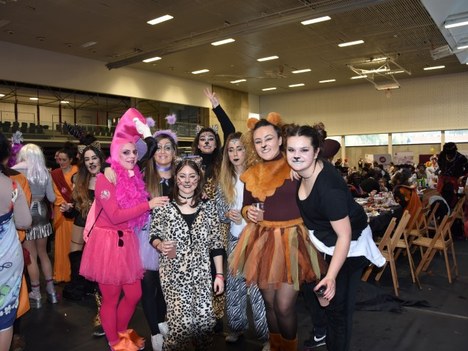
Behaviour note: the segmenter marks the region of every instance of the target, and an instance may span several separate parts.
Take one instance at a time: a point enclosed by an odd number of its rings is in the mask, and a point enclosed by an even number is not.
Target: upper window
[[[449,130],[445,131],[445,141],[448,142],[456,142],[454,143],[461,142],[467,142],[468,138],[468,130]]]
[[[426,132],[417,132],[395,133],[392,134],[392,145],[419,144],[440,144],[441,140],[441,131],[428,131]]]
[[[367,135],[351,135],[345,136],[345,144],[347,147],[350,146],[369,146],[384,145],[388,145],[388,134],[371,134]]]

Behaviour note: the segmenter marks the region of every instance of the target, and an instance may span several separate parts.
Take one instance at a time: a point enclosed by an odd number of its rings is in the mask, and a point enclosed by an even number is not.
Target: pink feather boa
[[[136,206],[143,202],[148,201],[148,197],[149,195],[146,190],[142,175],[137,165],[133,170],[135,174],[133,177],[129,177],[129,172],[120,165],[120,163],[111,160],[111,167],[116,173],[116,198],[118,203],[121,208],[131,208]],[[128,222],[128,227],[135,230],[139,230],[147,223],[148,214],[144,213]]]

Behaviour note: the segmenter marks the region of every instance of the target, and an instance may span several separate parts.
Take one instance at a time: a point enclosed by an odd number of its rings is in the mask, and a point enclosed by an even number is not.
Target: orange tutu
[[[326,263],[321,255],[317,252],[309,238],[308,231],[301,219],[277,222],[265,221],[258,224],[248,223],[242,232],[236,248],[229,257],[230,273],[236,275],[241,275],[245,278],[248,285],[257,284],[260,289],[278,289],[283,282],[294,285],[295,290],[299,290],[300,285],[305,282],[311,282],[317,280],[320,275],[326,271]]]

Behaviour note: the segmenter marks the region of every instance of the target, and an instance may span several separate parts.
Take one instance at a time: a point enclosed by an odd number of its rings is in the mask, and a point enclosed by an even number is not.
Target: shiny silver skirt
[[[26,231],[26,240],[33,240],[47,237],[51,235],[53,231],[52,226],[50,222],[50,211],[47,204],[44,200],[37,201],[33,200],[31,203],[30,209],[32,218],[32,223],[31,228]]]

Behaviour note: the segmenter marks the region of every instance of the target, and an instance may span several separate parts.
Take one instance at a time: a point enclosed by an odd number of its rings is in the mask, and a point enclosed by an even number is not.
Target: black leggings
[[[157,324],[165,321],[166,311],[166,305],[161,287],[159,271],[146,270],[144,274],[142,281],[141,279],[142,295],[141,301],[144,313],[152,334],[153,335],[161,333]]]

